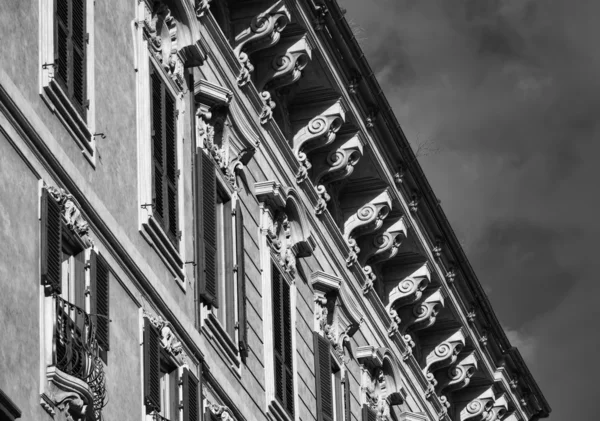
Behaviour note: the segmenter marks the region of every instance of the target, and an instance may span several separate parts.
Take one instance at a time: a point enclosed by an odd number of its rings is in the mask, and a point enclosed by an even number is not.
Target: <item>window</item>
[[[41,64],[40,63],[42,96],[79,144],[85,156],[91,163],[95,165],[95,143],[93,135],[95,127],[94,94],[94,75],[93,18],[94,0],[41,0],[41,30],[40,34]]]
[[[152,157],[152,169],[154,216],[161,226],[176,249],[180,239],[180,233],[178,227],[178,184],[179,172],[177,162],[177,117],[176,100],[159,72],[152,63],[150,63],[151,79]]]
[[[206,319],[206,323],[234,363],[238,361],[238,354],[244,362],[247,356],[247,337],[245,301],[244,236],[243,215],[240,201],[236,193],[230,194],[229,189],[218,174],[213,158],[199,148],[196,154],[196,188],[197,196],[196,241],[197,249],[196,253],[198,290],[199,300],[205,304],[210,311]]]
[[[188,368],[179,366],[177,361],[161,345],[161,334],[159,330],[148,318],[144,318],[143,347],[144,345],[144,402],[146,409],[146,414],[151,414],[154,421],[180,421],[180,412],[182,412],[182,421],[197,421],[200,413],[199,405],[201,392],[201,384],[197,377]]]
[[[292,418],[294,411],[293,354],[292,335],[295,330],[292,326],[291,319],[291,299],[290,286],[287,280],[277,265],[272,263],[272,304],[273,326],[274,361],[275,383],[275,397]]]

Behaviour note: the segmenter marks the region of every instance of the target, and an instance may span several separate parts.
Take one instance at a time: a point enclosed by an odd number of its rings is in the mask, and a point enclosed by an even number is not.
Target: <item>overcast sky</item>
[[[600,365],[599,303],[600,235],[599,163],[600,59],[600,1],[587,0],[337,0],[347,11],[346,16],[414,149],[421,145],[419,160],[514,346],[518,346],[553,409],[551,421],[598,420]]]

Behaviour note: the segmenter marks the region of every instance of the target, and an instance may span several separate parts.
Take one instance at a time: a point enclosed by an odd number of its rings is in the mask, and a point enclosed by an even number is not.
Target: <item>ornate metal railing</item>
[[[93,403],[96,419],[100,420],[100,411],[106,404],[106,394],[104,370],[104,365],[99,355],[99,351],[95,335],[96,329],[91,317],[81,308],[63,299],[57,295],[53,295],[55,306],[54,341],[54,364],[58,369],[67,374],[85,381],[89,386],[93,396]]]

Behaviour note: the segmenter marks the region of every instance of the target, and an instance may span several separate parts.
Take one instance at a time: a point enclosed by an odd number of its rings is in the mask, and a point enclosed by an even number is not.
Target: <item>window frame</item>
[[[57,0],[40,0],[40,32],[39,43],[40,47],[39,80],[39,91],[43,100],[62,123],[78,145],[87,161],[94,167],[96,166],[96,131],[95,80],[94,60],[95,56],[95,39],[94,16],[95,0],[84,0],[85,28],[87,35],[84,39],[85,45],[85,94],[83,110],[71,100],[62,81],[58,80],[55,54],[57,41],[56,29],[57,25],[56,8]]]
[[[184,153],[183,136],[186,131],[184,114],[186,106],[186,100],[188,93],[183,91],[167,73],[164,68],[151,53],[149,42],[144,32],[144,21],[147,11],[145,2],[137,2],[137,20],[132,21],[132,28],[134,39],[134,50],[136,73],[136,109],[138,160],[138,187],[139,201],[138,212],[140,233],[144,238],[155,250],[167,268],[172,274],[178,286],[185,292],[187,287],[185,265],[187,259],[184,191]],[[179,176],[177,180],[177,209],[178,230],[181,234],[174,245],[162,224],[154,218],[153,157],[152,148],[151,69],[153,65],[153,71],[159,75],[175,100],[176,118],[176,159]]]

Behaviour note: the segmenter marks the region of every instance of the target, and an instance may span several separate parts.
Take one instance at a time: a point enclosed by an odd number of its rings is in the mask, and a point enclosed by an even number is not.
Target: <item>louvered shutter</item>
[[[160,411],[161,406],[160,367],[160,336],[158,331],[147,318],[144,318],[144,400],[146,407],[146,412],[149,413],[153,411]]]
[[[164,119],[163,82],[158,72],[154,69],[154,65],[150,62],[151,82],[151,107],[152,129],[152,165],[153,173],[152,177],[153,183],[153,196],[154,202],[153,215],[163,227],[165,223],[165,209],[164,196],[165,186],[163,180],[165,174],[164,161],[164,147],[163,143],[164,131]]]
[[[216,176],[214,162],[198,148],[196,155],[197,213],[196,233],[197,261],[197,277],[199,298],[203,302],[214,307],[218,307],[217,286],[217,260],[216,251],[217,247],[216,218]]]
[[[362,408],[362,421],[377,421],[377,414],[376,410],[372,409],[368,405],[364,404]]]
[[[314,352],[315,362],[316,384],[317,412],[317,421],[333,421],[334,411],[332,380],[332,372],[330,350],[330,341],[322,336],[317,332],[313,332],[314,340]]]
[[[242,205],[238,197],[235,212],[236,234],[237,287],[238,291],[238,320],[239,350],[242,361],[245,363],[248,353],[248,333],[246,315],[246,291],[245,268],[244,228]]]
[[[69,76],[69,46],[70,30],[69,26],[70,19],[69,4],[69,0],[56,0],[55,3],[54,53],[55,59],[54,59],[56,79],[62,84],[68,95],[68,85],[70,81]]]
[[[350,383],[349,373],[347,370],[344,381],[344,405],[345,417],[345,421],[351,421],[352,411],[351,399],[352,399]]]
[[[281,274],[283,313],[284,352],[285,353],[284,362],[284,368],[285,380],[284,378],[286,400],[285,402],[285,406],[291,416],[294,414],[294,398],[293,375],[293,361],[292,336],[295,330],[291,323],[291,301],[290,286]]]
[[[188,369],[184,367],[182,375],[183,405],[183,421],[197,421],[200,413],[199,402],[200,402],[199,385],[199,381],[193,373]]]
[[[275,394],[282,404],[285,402],[284,399],[285,392],[284,387],[284,365],[283,361],[284,337],[283,327],[282,288],[281,284],[283,280],[281,274],[276,266],[272,264],[272,303],[273,325],[274,362],[275,370]]]
[[[71,0],[71,20],[72,24],[71,29],[72,57],[71,67],[72,69],[72,98],[78,111],[79,111],[82,117],[85,117],[85,109],[87,105],[86,88],[86,50],[87,44],[85,0]]]
[[[165,120],[165,133],[166,165],[167,204],[168,208],[168,233],[174,243],[177,244],[178,238],[178,205],[177,182],[178,177],[177,158],[176,129],[176,118],[177,120],[175,99],[165,86],[165,93],[164,97],[165,101],[165,108],[164,112]]]
[[[61,208],[57,201],[51,196],[47,189],[42,189],[41,214],[41,282],[45,287],[46,295],[57,294],[61,293],[62,233]]]
[[[98,343],[105,352],[109,350],[110,329],[109,310],[109,267],[103,256],[92,250],[90,256],[90,292],[91,314],[93,315],[96,325],[96,336]]]

